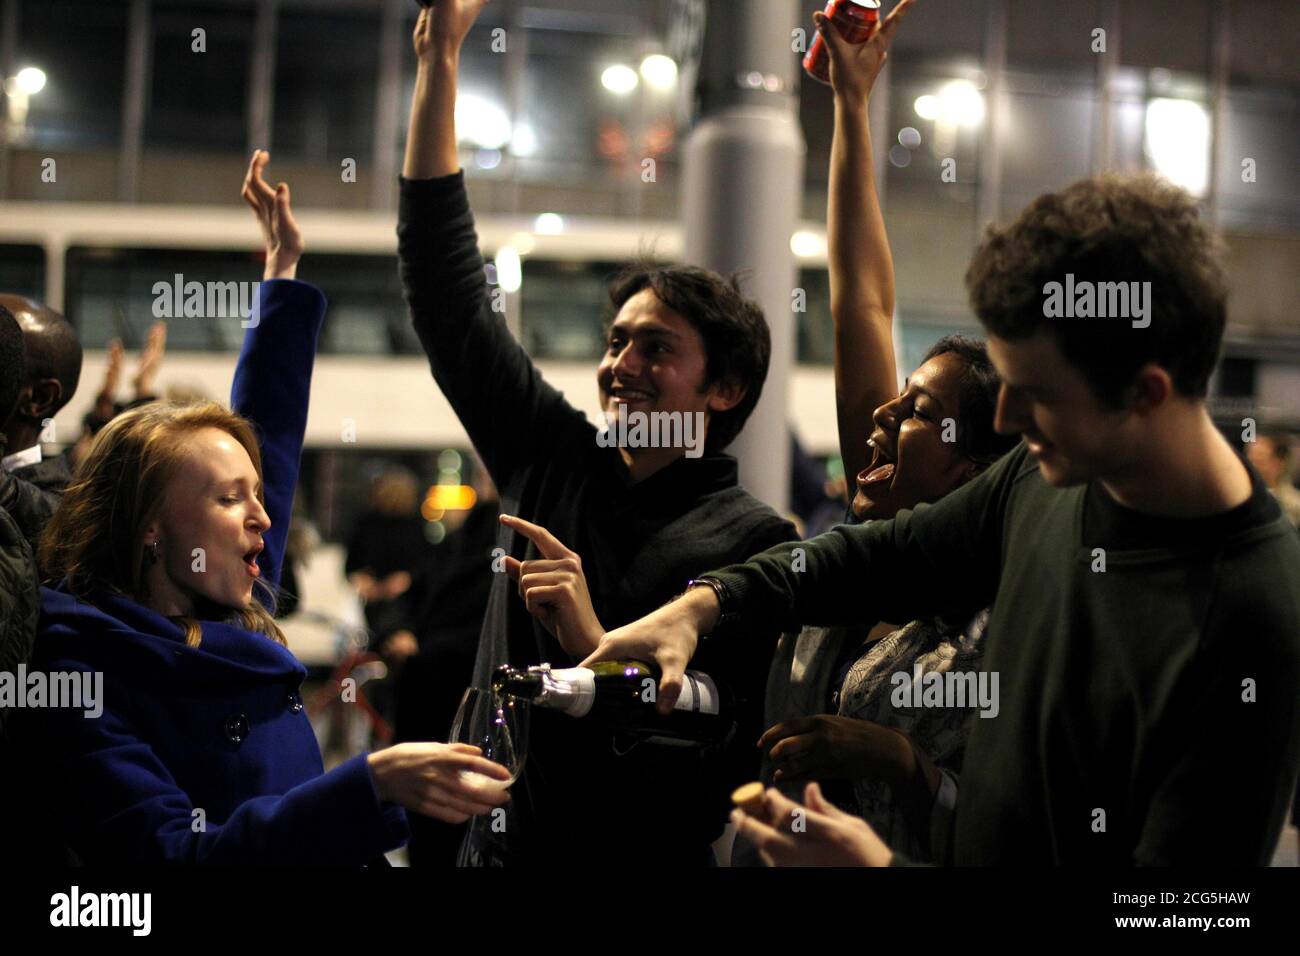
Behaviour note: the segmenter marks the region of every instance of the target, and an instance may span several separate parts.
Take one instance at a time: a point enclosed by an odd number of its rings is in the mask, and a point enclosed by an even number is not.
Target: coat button
[[[288,697],[288,708],[291,713],[296,714],[303,710],[303,703],[300,694],[296,691],[290,693]]]
[[[227,718],[225,725],[225,732],[228,739],[233,743],[239,744],[249,733],[249,725],[247,717],[242,714],[237,714]]]

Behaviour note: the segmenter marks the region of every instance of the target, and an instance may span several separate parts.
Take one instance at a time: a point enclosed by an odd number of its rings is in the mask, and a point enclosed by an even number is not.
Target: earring
[[[159,554],[158,543],[156,540],[150,543],[149,547],[150,549],[148,555],[151,563],[155,563],[159,561]]]

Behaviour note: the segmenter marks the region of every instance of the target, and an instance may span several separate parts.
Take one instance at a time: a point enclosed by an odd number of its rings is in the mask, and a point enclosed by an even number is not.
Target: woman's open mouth
[[[877,467],[865,469],[856,477],[859,488],[889,480],[893,477],[895,469],[894,463],[887,463]]]
[[[257,563],[257,557],[264,548],[260,547],[251,550],[244,555],[244,563],[250,575],[254,578],[260,577],[261,573],[260,569]]]
[[[872,462],[856,476],[856,481],[859,488],[864,489],[868,486],[891,480],[895,472],[895,462],[890,460],[880,444],[872,442],[874,450]]]

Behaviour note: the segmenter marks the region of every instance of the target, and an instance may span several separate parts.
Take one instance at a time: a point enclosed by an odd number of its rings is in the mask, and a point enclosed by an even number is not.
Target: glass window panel
[[[927,318],[919,320],[901,323],[901,356],[902,366],[900,370],[904,378],[908,377],[922,364],[925,354],[942,338],[949,335],[959,335],[980,340],[987,339],[981,326]]]
[[[205,317],[168,317],[168,350],[236,350],[244,340],[243,318],[233,306],[233,296],[228,298],[229,283],[251,283],[261,278],[262,264],[256,255],[240,252],[74,246],[67,251],[66,302],[68,315],[78,329],[84,347],[94,349],[105,347],[111,338],[119,338],[128,349],[141,347],[150,325],[159,317],[154,310],[165,312],[169,296],[174,313],[175,297],[162,290],[174,288],[179,274],[182,285],[195,282],[205,283]],[[243,285],[234,287],[244,300],[251,298],[251,288]],[[206,297],[210,282],[213,298]]]
[[[969,313],[964,277],[978,232],[976,225],[976,207],[974,201],[936,203],[924,197],[914,199],[896,190],[888,198],[886,220],[895,269],[896,294],[900,318],[907,321],[917,314],[964,315]]]
[[[1007,0],[1007,63],[1011,66],[1025,66],[1058,70],[1066,66],[1095,68],[1101,54],[1092,52],[1093,40],[1092,31],[1102,25],[1096,3],[1091,0],[1070,0],[1046,3],[1041,0]]]
[[[1292,231],[1300,230],[1300,196],[1295,187],[1295,130],[1300,127],[1300,90],[1255,91],[1231,90],[1229,99],[1221,162],[1216,179],[1221,213],[1225,224]],[[1249,167],[1242,166],[1245,160],[1253,160]]]
[[[390,256],[309,253],[304,262],[301,277],[319,286],[329,302],[329,316],[322,334],[321,351],[329,353],[354,354],[421,354],[420,346],[409,320],[394,259]]]
[[[276,156],[286,155],[337,164],[343,156],[369,166],[372,152],[378,69],[379,19],[377,11],[310,12],[287,9],[280,12],[277,35],[273,144]]]
[[[478,460],[472,449],[463,447],[377,450],[363,447],[349,447],[338,449],[304,449],[300,468],[299,497],[294,506],[301,504],[303,512],[311,517],[325,542],[345,543],[356,522],[367,509],[373,478],[388,468],[405,468],[414,474],[423,489],[438,483],[440,477],[439,458],[444,451],[454,451],[460,456],[461,482],[472,485],[477,479]],[[451,531],[465,513],[449,512],[443,518],[444,530]]]
[[[1091,174],[1093,141],[1096,108],[1093,83],[1075,76],[1008,72],[1007,110],[1001,132],[1001,210],[1003,215],[1014,215],[1031,199],[1045,191],[1059,189]]]
[[[984,3],[960,2],[933,3],[919,2],[911,9],[891,46],[891,62],[899,63],[925,57],[957,56],[966,57],[982,55],[986,16]],[[883,8],[888,10],[893,4],[883,3]],[[822,5],[813,3],[809,9]]]
[[[493,31],[505,24],[503,9],[489,5],[472,28],[461,50],[458,84],[458,98],[461,105],[458,128],[461,145],[461,161],[476,180],[504,177],[509,173],[508,165],[501,161],[508,152],[510,106],[507,95],[505,72],[507,53],[493,51]],[[397,149],[400,155],[405,146],[407,120],[409,116],[417,68],[412,45],[406,38],[413,29],[415,18],[412,14],[403,31],[402,55],[401,104]],[[493,157],[490,150],[478,149],[468,141],[477,135],[496,142],[504,130],[507,146]],[[507,49],[511,38],[506,35]]]
[[[825,268],[799,270],[799,285],[806,295],[806,311],[797,316],[796,345],[798,362],[804,364],[832,364],[834,359],[834,338],[829,296],[829,274]]]
[[[1212,21],[1212,11],[1226,0],[1125,0],[1121,6],[1120,16],[1121,28],[1120,57],[1123,64],[1146,68],[1204,73],[1208,72],[1211,44],[1211,23],[1219,23],[1217,18]]]
[[[533,358],[584,361],[600,358],[604,347],[604,322],[609,313],[608,285],[611,278],[624,268],[620,263],[551,261],[528,258],[523,261],[523,282],[521,288],[521,304],[523,344]]]
[[[1231,73],[1234,79],[1300,86],[1300,59],[1296,54],[1296,39],[1300,34],[1300,4],[1273,0],[1232,0],[1230,29],[1231,59]]]
[[[41,247],[32,245],[6,244],[0,246],[0,292],[19,295],[39,301],[45,299],[45,253]]]
[[[628,59],[615,44],[606,45],[599,60],[592,54],[604,38],[584,37],[585,43],[576,43],[574,37],[554,31],[533,30],[529,32],[525,82],[521,105],[521,116],[526,117],[535,143],[534,157],[547,163],[570,162],[583,166],[602,165],[602,155],[607,153],[613,163],[613,157],[632,149],[629,129],[636,92],[620,97],[604,89],[600,82],[602,61],[627,63]],[[603,129],[605,133],[605,146],[598,143]]]
[[[987,109],[986,80],[982,72],[956,62],[928,61],[897,67],[890,84],[890,138],[878,148],[886,150],[887,197],[897,190],[913,200],[923,197],[943,206],[970,204],[979,177],[979,145],[984,134]],[[908,126],[920,133],[912,148],[903,145],[898,134]],[[951,160],[955,181],[945,181],[945,160]]]
[[[145,126],[146,146],[178,149],[195,148],[243,153],[246,146],[247,91],[254,32],[254,6],[233,2],[218,5],[209,3],[157,4],[153,6],[152,80]],[[193,30],[204,30],[206,52],[195,52]]]
[[[120,141],[122,99],[124,83],[128,9],[128,0],[21,0],[19,7],[19,35],[15,68],[36,67],[45,73],[45,87],[28,97],[26,121],[18,132],[17,144],[51,148],[112,146]]]

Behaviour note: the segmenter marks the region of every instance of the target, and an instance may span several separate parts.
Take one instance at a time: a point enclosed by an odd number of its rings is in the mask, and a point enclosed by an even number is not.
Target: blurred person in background
[[[823,461],[809,454],[792,429],[790,438],[791,448],[791,471],[790,494],[794,522],[801,537],[812,537],[843,521],[848,501],[846,494],[847,486],[842,475],[834,478]]]
[[[427,523],[420,513],[420,487],[414,474],[404,468],[388,466],[372,480],[366,510],[357,518],[346,546],[345,574],[363,603],[367,624],[375,638],[371,650],[401,660],[416,650],[414,643],[395,633],[377,634],[375,628],[384,628],[397,600],[411,587],[413,573],[429,558],[431,546],[426,534]]]
[[[108,345],[104,378],[90,410],[83,416],[81,436],[69,453],[70,463],[73,469],[89,450],[95,436],[116,415],[159,398],[152,388],[165,355],[167,325],[162,321],[156,321],[151,325],[132,380],[133,396],[128,402],[117,401],[125,358],[125,349],[119,339],[112,339]],[[184,394],[174,394],[169,390],[167,398],[174,401],[196,400],[204,396]]]
[[[437,739],[447,734],[465,688],[472,684],[475,659],[493,577],[483,572],[498,537],[499,497],[485,466],[475,457],[471,483],[476,495],[475,503],[415,572],[411,588],[385,611],[386,619],[377,625],[376,636],[389,649],[414,647],[418,650],[406,659],[396,681],[395,742]],[[412,817],[408,853],[411,866],[453,866],[467,827],[422,817]]]
[[[277,619],[287,618],[297,610],[301,602],[301,583],[311,556],[320,543],[320,534],[307,509],[305,494],[300,486],[293,500],[291,523],[287,542],[276,614]]]
[[[1277,498],[1284,512],[1293,525],[1300,528],[1300,492],[1293,483],[1293,440],[1286,432],[1270,431],[1258,433],[1254,442],[1246,443],[1246,451],[1248,459],[1258,472],[1271,493]]]

